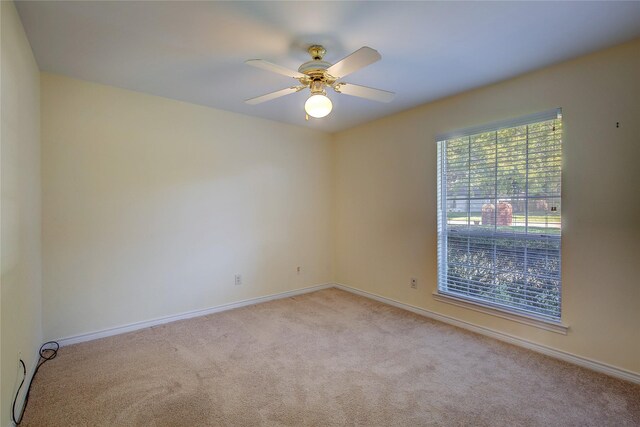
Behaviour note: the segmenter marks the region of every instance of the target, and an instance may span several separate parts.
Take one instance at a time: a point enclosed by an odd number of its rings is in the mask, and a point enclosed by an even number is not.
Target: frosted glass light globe
[[[310,96],[305,103],[305,110],[308,115],[317,118],[321,118],[327,116],[332,110],[332,102],[327,96],[320,94]]]

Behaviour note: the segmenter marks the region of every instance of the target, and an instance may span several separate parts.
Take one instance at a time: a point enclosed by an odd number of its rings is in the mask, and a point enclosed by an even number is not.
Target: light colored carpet
[[[62,348],[57,358],[46,364],[36,378],[23,424],[31,426],[250,426],[332,426],[341,425],[386,426],[396,425],[497,426],[603,426],[640,425],[640,386],[621,381],[335,289],[318,292],[155,327],[131,333]]]

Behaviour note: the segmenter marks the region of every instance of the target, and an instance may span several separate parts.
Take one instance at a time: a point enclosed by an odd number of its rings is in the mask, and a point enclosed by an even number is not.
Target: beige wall
[[[631,371],[640,374],[640,250],[638,244],[640,240],[640,169],[637,164],[640,154],[640,39],[630,43],[494,85],[413,109],[336,135],[336,278],[338,282],[383,296]],[[563,322],[570,326],[569,334],[565,336],[435,301],[431,295],[436,289],[436,134],[562,106],[565,131],[563,153]],[[412,276],[419,278],[419,289],[410,290],[409,281]]]
[[[306,129],[44,73],[41,77],[42,108],[43,202],[43,321],[45,338],[60,338],[332,281],[331,188],[331,141],[328,135]],[[234,286],[234,274],[242,274],[243,285]]]
[[[13,3],[2,1],[0,5],[1,25],[1,68],[0,73],[1,125],[1,235],[0,332],[1,384],[0,399],[1,403],[0,426],[10,425],[11,415],[11,405],[18,381],[22,378],[22,371],[18,364],[19,355],[24,360],[28,370],[33,368],[39,346],[42,340],[41,324],[41,222],[40,145],[40,110],[39,71]]]

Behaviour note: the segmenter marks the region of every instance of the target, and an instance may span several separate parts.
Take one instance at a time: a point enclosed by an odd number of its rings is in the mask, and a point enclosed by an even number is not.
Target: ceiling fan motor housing
[[[332,64],[322,60],[312,60],[302,64],[298,69],[299,73],[308,74],[312,72],[320,72],[324,73]]]
[[[313,59],[304,63],[298,68],[298,71],[306,76],[298,79],[300,83],[309,87],[312,94],[326,94],[323,88],[327,85],[332,85],[338,79],[328,74],[326,70],[333,65],[332,64],[322,60],[326,52],[325,47],[318,45],[314,45],[309,47],[308,51]]]
[[[300,73],[305,74],[305,77],[297,79],[303,84],[309,87],[312,93],[324,93],[324,85],[332,85],[337,79],[330,75],[325,71],[333,64],[320,60],[311,60],[301,65],[298,70]]]

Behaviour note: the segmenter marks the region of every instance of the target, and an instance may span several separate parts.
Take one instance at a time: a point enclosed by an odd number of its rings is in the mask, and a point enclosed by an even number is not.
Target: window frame
[[[450,233],[448,229],[446,173],[446,152],[443,148],[448,140],[490,132],[498,131],[502,129],[534,124],[555,119],[562,119],[562,108],[557,108],[534,114],[441,134],[436,136],[436,141],[438,148],[437,171],[437,214],[438,222],[437,227],[438,239],[437,246],[438,264],[437,287],[433,295],[437,301],[443,302],[493,315],[566,335],[568,327],[562,323],[563,317],[562,303],[563,297],[561,258],[562,224],[560,226],[560,232],[557,238],[560,249],[558,257],[559,269],[558,275],[559,285],[559,298],[558,317],[537,313],[511,305],[449,291],[445,289],[448,284],[448,274],[449,264],[447,258],[447,244]],[[524,234],[517,239],[528,239],[528,234]],[[560,189],[558,198],[562,201],[562,190]],[[470,193],[467,200],[473,200]],[[529,173],[529,163],[525,172]],[[561,133],[561,142],[565,139]],[[495,201],[497,209],[497,193]],[[527,219],[530,213],[526,211]],[[445,269],[444,275],[441,269]]]

